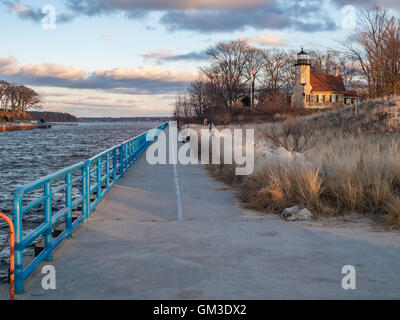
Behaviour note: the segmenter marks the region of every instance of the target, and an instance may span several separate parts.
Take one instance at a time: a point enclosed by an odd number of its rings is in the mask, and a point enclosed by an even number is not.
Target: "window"
[[[319,103],[320,99],[319,101],[319,95],[316,96],[317,101],[315,102]]]
[[[329,97],[329,102],[332,103],[333,101],[333,97],[331,94]]]

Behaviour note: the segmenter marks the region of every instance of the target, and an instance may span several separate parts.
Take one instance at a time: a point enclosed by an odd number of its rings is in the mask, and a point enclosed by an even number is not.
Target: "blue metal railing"
[[[86,222],[95,208],[109,191],[113,185],[117,182],[154,140],[158,136],[159,132],[167,127],[168,122],[160,126],[101,153],[85,161],[81,162],[18,188],[14,194],[13,207],[13,221],[15,229],[15,293],[23,293],[24,282],[35,269],[44,261],[51,261],[53,250],[66,238],[71,238],[73,230],[82,222]],[[32,209],[37,207],[44,212],[44,222],[24,238],[23,233],[22,215]],[[44,248],[25,268],[23,264],[23,250],[41,237],[44,241]],[[53,213],[53,205],[52,201],[55,194],[59,195],[60,191],[64,193],[65,199],[62,207]],[[39,198],[24,205],[24,196],[41,188],[43,192]],[[53,230],[54,224],[65,218],[65,229],[53,239]],[[76,183],[81,187],[78,195],[73,195],[73,187]],[[79,215],[73,219],[73,211]]]

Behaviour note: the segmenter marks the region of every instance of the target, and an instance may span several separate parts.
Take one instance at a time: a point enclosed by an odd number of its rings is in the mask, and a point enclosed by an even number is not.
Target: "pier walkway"
[[[275,216],[269,216],[243,209],[236,202],[233,192],[220,183],[209,178],[202,166],[189,166],[177,165],[184,221],[178,221],[172,165],[148,165],[144,154],[110,191],[86,224],[82,224],[69,240],[64,241],[54,253],[52,262],[46,262],[56,267],[56,290],[44,290],[41,286],[43,275],[40,266],[25,283],[25,293],[17,295],[16,299],[311,299],[400,298],[400,247],[377,245],[366,242],[342,237],[286,222]],[[357,290],[343,290],[341,284],[342,277],[341,270],[344,265],[354,265],[357,271]]]

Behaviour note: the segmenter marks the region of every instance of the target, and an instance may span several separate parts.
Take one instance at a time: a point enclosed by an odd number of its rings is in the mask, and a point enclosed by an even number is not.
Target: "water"
[[[11,217],[12,213],[12,198],[17,187],[89,158],[109,148],[160,125],[158,122],[134,122],[130,123],[87,123],[76,126],[55,126],[51,129],[39,129],[28,131],[17,131],[0,133],[0,211]],[[39,210],[33,210],[26,213],[23,218],[24,234],[28,233],[43,221],[43,213]],[[7,246],[0,254],[0,281],[4,282],[7,277],[8,259],[9,251]],[[0,219],[0,250],[7,238],[8,228],[4,221]],[[27,255],[32,254],[32,250],[28,250]]]

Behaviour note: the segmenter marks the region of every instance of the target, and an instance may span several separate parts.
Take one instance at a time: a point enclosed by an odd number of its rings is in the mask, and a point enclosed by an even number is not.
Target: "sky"
[[[208,48],[221,41],[245,39],[252,45],[262,48],[278,48],[300,50],[303,46],[306,50],[334,48],[337,42],[349,39],[359,9],[376,5],[377,0],[160,0],[47,0],[29,1],[0,0],[0,79],[27,85],[37,91],[42,97],[44,110],[70,113],[79,117],[170,116],[173,112],[176,93],[184,90],[187,83],[197,78],[198,69],[207,63],[205,53]],[[379,5],[398,11],[400,7],[400,0],[380,0]]]

